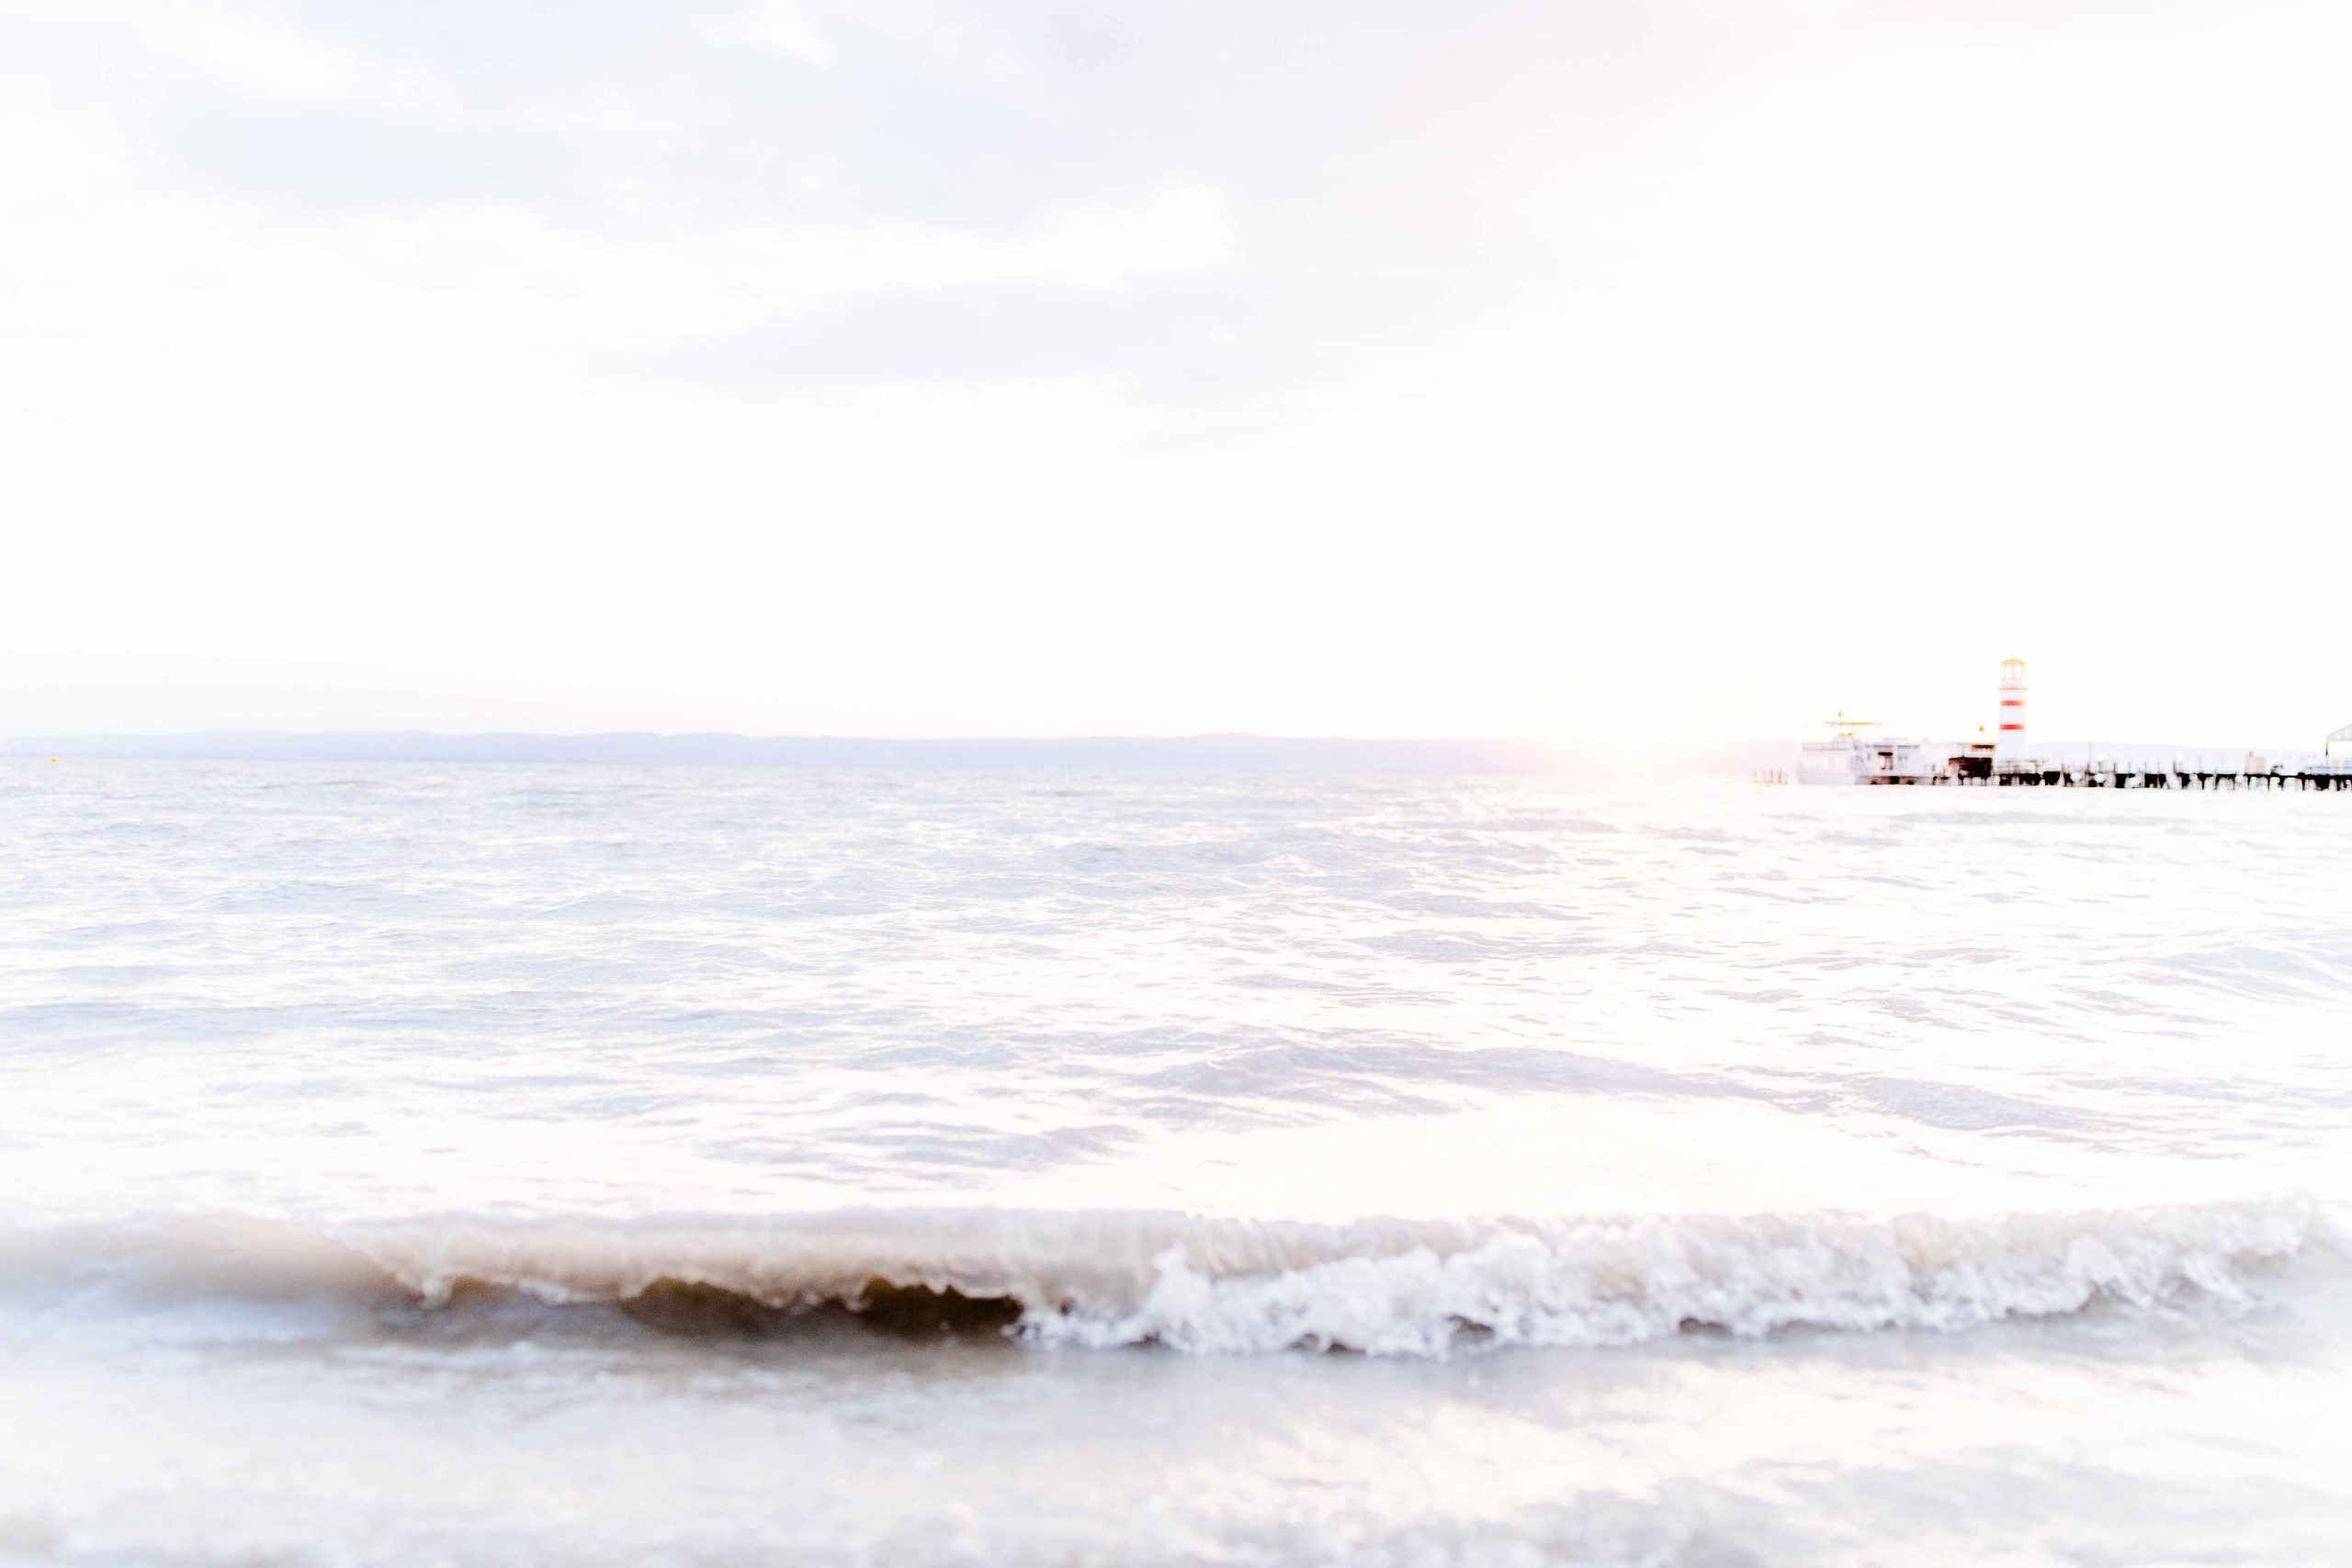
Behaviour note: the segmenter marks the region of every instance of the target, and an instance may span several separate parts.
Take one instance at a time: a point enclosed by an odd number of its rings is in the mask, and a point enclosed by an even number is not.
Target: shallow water
[[[2352,1554],[2347,1436],[2352,993],[2352,807],[2332,796],[1798,790],[1618,780],[0,762],[0,1556],[36,1562],[1745,1562],[2297,1561]]]

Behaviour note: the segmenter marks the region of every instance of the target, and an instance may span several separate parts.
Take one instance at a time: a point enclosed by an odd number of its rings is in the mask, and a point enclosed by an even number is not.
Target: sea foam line
[[[2188,1297],[2243,1302],[2263,1274],[2315,1251],[2342,1260],[2334,1224],[2309,1200],[2289,1199],[2142,1210],[1879,1219],[1833,1213],[1362,1222],[1342,1225],[1216,1219],[1157,1212],[846,1211],[757,1220],[665,1217],[626,1223],[578,1220],[494,1221],[437,1216],[317,1232],[258,1222],[187,1219],[0,1238],[0,1299],[40,1295],[166,1308],[178,1300],[339,1303],[347,1317],[391,1308],[466,1311],[485,1300],[619,1308],[663,1328],[733,1331],[833,1309],[899,1328],[1007,1329],[1030,1343],[1103,1348],[1151,1343],[1199,1353],[1252,1353],[1303,1347],[1430,1357],[1469,1344],[1624,1346],[1701,1327],[1752,1337],[1789,1329],[1960,1331],[2006,1318],[2064,1315],[2105,1303],[2143,1307]]]

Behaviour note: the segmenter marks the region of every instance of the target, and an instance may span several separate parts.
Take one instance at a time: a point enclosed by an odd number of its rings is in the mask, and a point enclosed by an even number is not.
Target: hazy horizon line
[[[786,766],[983,768],[1072,767],[1365,771],[1550,772],[1651,746],[1524,737],[1284,736],[1227,730],[1181,735],[964,736],[753,735],[732,731],[614,730],[561,732],[512,729],[458,732],[412,728],[392,730],[230,730],[0,735],[0,757],[59,756],[153,761],[695,763]],[[1779,743],[1736,739],[1655,742],[1672,750],[1735,759]]]
[[[1243,731],[1207,731],[1182,735],[955,736],[754,735],[733,731],[609,730],[568,732],[510,729],[459,731],[407,728],[379,730],[218,729],[0,735],[0,758],[62,757],[125,761],[725,765],[847,768],[1041,769],[1080,767],[1142,770],[1497,773],[1542,773],[1646,759],[1697,770],[1747,771],[1791,767],[1799,738],[1719,737],[1612,740],[1589,738],[1288,736]],[[2038,742],[2054,757],[2096,748],[2108,756],[2240,756],[2260,748],[2050,739]]]

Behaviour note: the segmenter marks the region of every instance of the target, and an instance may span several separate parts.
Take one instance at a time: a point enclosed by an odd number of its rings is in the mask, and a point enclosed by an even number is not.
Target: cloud
[[[838,58],[810,20],[804,9],[793,0],[753,0],[733,15],[712,24],[708,36],[723,43],[748,43],[774,49],[802,63],[819,68],[833,65]]]
[[[1271,310],[1262,289],[1243,282],[1199,283],[1171,279],[1114,289],[1073,288],[1033,282],[995,282],[886,290],[787,319],[627,356],[624,367],[691,383],[741,389],[804,389],[914,382],[959,382],[1107,376],[1152,394],[1178,396],[1251,378],[1250,361],[1262,352]]]
[[[396,210],[422,211],[511,207],[518,191],[533,193],[535,204],[574,185],[585,139],[524,122],[484,126],[361,104],[322,110],[266,101],[216,99],[184,105],[162,118],[167,159],[174,167],[247,201],[296,209],[307,220]]]
[[[1002,376],[1097,374],[1146,397],[1259,388],[1323,363],[1331,342],[1412,330],[1475,258],[1480,291],[1500,300],[1516,288],[1494,265],[1518,243],[1409,101],[1470,39],[1533,13],[1521,5],[1476,0],[1441,17],[1405,4],[1319,1],[1248,20],[1214,7],[1113,12],[1021,0],[980,10],[926,0],[690,0],[667,7],[591,0],[553,7],[508,0],[290,0],[253,7],[118,4],[107,12],[43,12],[51,47],[130,62],[121,75],[91,82],[151,186],[241,208],[422,287],[490,296],[527,276],[538,298],[514,299],[513,320],[555,332],[567,298],[583,296],[575,347],[599,366],[634,365],[672,384],[705,367],[717,385],[810,387],[808,367],[830,365],[861,387],[879,366],[964,382],[997,353]]]
[[[249,100],[322,104],[395,102],[446,111],[449,105],[434,93],[433,73],[391,65],[315,35],[296,19],[256,6],[179,3],[175,0],[14,0],[5,18],[17,24],[9,41],[65,75],[102,60],[107,68],[101,78],[75,84],[96,98],[113,97],[119,105],[165,100],[189,91],[232,94]]]
[[[2348,229],[2329,181],[2346,133],[2340,15],[2292,0],[2119,0],[1989,8],[1972,0],[1302,0],[1087,6],[1053,0],[0,0],[0,424],[29,582],[10,647],[172,662],[182,649],[444,671],[455,701],[498,668],[612,690],[658,666],[664,691],[718,693],[707,721],[780,728],[779,692],[1001,728],[1118,724],[1416,730],[1542,726],[1574,683],[1578,727],[1639,727],[1708,702],[1728,728],[1809,716],[1853,653],[1845,620],[1795,607],[1906,596],[1920,621],[2048,649],[2084,603],[2229,601],[2240,641],[2277,637],[2276,574],[2336,575]],[[2231,694],[2283,721],[2325,699],[2324,618],[2289,616],[2280,669],[2316,672]],[[2256,519],[2258,547],[2217,556],[2182,547],[2222,520]],[[1892,690],[1955,657],[1930,642],[1879,661]],[[2032,570],[1965,542],[2030,534]],[[2118,555],[2118,516],[2149,543]]]

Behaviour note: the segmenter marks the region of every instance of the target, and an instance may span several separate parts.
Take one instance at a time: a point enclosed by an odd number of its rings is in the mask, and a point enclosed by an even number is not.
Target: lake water
[[[2352,803],[2329,795],[1829,790],[1589,779],[78,761],[0,763],[0,1562],[103,1563],[1881,1563],[2285,1562],[2352,1558]]]

